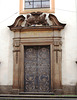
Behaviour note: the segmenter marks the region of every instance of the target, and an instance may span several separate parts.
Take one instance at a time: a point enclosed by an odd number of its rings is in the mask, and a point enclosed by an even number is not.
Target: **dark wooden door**
[[[24,79],[25,77],[24,81],[25,79],[24,84],[24,91],[27,92],[49,92],[50,90],[50,82],[51,82],[50,78],[51,80],[50,75],[50,49],[49,47],[51,46],[28,46],[26,47],[25,45],[24,54],[24,60],[25,64],[24,73]]]

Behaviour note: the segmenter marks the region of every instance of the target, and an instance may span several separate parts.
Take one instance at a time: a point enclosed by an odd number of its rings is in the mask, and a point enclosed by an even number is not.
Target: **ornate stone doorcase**
[[[14,32],[13,45],[14,48],[13,53],[14,64],[13,69],[13,88],[14,90],[18,90],[20,92],[38,92],[36,91],[41,92],[61,92],[62,90],[62,77],[61,68],[62,56],[62,52],[61,45],[62,47],[61,34],[61,29],[64,29],[65,24],[60,23],[56,17],[52,14],[47,14],[40,12],[33,12],[25,16],[22,15],[18,16],[15,21],[13,25],[9,26],[10,30]],[[48,85],[47,90],[46,88],[46,81]],[[41,84],[45,86],[41,87],[41,85],[38,84]],[[49,50],[48,51],[48,52],[45,51]],[[35,69],[35,73],[34,71]],[[50,76],[47,76],[48,75]]]

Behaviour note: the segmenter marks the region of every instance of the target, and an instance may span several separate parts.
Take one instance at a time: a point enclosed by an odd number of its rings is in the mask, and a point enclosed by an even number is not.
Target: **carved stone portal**
[[[64,24],[60,23],[56,17],[57,16],[55,16],[51,14],[48,15],[48,18],[51,22],[52,20],[52,25],[49,24],[46,18],[47,15],[40,12],[34,12],[27,15],[27,20],[24,19],[26,18],[22,15],[16,18],[16,19],[13,25],[9,26],[10,30],[14,31],[13,46],[13,55],[14,59],[13,74],[13,89],[16,90],[23,92],[26,91],[26,92],[29,91],[25,89],[30,85],[29,83],[31,82],[32,78],[34,80],[32,84],[34,84],[36,85],[32,85],[33,88],[29,88],[32,89],[34,88],[34,90],[35,91],[31,90],[32,92],[37,91],[35,90],[39,91],[39,92],[44,91],[44,88],[41,91],[41,85],[39,86],[38,83],[39,79],[40,80],[40,84],[44,84],[43,82],[44,82],[47,79],[48,80],[47,85],[48,86],[47,89],[45,87],[45,90],[49,90],[47,91],[51,92],[51,91],[55,93],[57,92],[61,94],[62,90],[62,74],[61,70],[62,56],[62,48],[61,50],[62,42],[61,38],[60,30],[63,29],[66,24]],[[44,49],[47,50],[49,50],[49,56],[45,54],[47,54],[47,51],[44,55],[41,51],[39,53],[40,48],[37,52],[38,47],[44,47],[46,46],[48,47]],[[27,68],[32,66],[32,64],[34,64],[36,65],[34,69],[35,70],[34,75],[33,77],[32,73],[30,76],[31,68]],[[46,60],[44,56],[50,57],[49,58],[49,64],[45,62],[46,63],[41,64],[41,62],[40,61]],[[31,53],[30,49],[29,51],[29,47],[31,47],[35,48],[32,54],[32,55],[30,55],[28,53],[29,53]],[[36,62],[32,62],[31,57],[35,58]],[[39,63],[40,62],[37,66],[38,60],[36,59],[39,59],[37,56],[42,57],[40,58]],[[50,68],[48,69],[46,70],[44,67],[44,64],[46,68]],[[41,73],[38,77],[38,74],[36,72]],[[41,72],[42,69],[44,72],[44,74],[42,73]],[[25,85],[26,83],[26,86],[28,82],[28,85],[26,88]],[[24,22],[24,27],[22,27],[22,25]],[[27,62],[24,62],[24,58],[25,60],[26,59]],[[43,78],[44,78],[44,79],[42,83],[41,79],[42,80]],[[27,54],[23,55],[23,54],[27,52],[27,53]],[[27,51],[26,50],[25,52],[25,48],[27,48]],[[28,61],[31,61],[29,63],[28,65]],[[38,85],[39,87],[40,89],[38,90]],[[40,25],[41,23],[41,26],[36,26],[39,25]],[[25,55],[28,56],[25,58]],[[33,71],[33,66],[32,69]],[[48,71],[47,73],[45,72]],[[48,77],[46,76],[49,75]],[[42,78],[40,77],[43,76]],[[31,81],[29,82],[26,81]],[[39,55],[37,55],[38,53]],[[49,66],[50,63],[50,67]],[[40,69],[39,67],[40,65]],[[28,74],[28,78],[27,76]],[[36,80],[37,78],[37,82]],[[48,48],[50,49],[47,49]],[[29,57],[29,60],[28,59]],[[50,74],[47,74],[48,73]],[[45,76],[45,78],[44,77]]]

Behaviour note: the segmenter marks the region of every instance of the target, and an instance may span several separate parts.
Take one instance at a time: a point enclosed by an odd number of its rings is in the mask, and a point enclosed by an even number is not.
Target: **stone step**
[[[51,98],[53,96],[49,95],[0,95],[0,97],[8,97],[6,98],[10,97],[13,98],[11,97],[20,98]]]
[[[53,99],[58,98],[76,98],[77,100],[77,95],[17,95],[5,94],[0,94],[0,98],[33,98],[31,99],[36,98],[50,98],[48,99],[55,98]]]
[[[77,100],[77,98],[70,98],[72,97],[68,98],[22,98],[10,97],[5,98],[7,97],[0,97],[0,100]]]
[[[23,95],[54,95],[54,93],[52,92],[21,92],[18,94]]]
[[[6,97],[8,98],[3,97],[5,98],[1,97],[0,96],[0,100],[67,100],[69,99],[60,98],[62,99],[58,98],[54,99],[55,98],[18,98],[12,97],[14,98]],[[73,98],[72,100],[74,100]],[[75,100],[77,100],[76,98]],[[70,98],[70,100],[71,100],[71,99]]]

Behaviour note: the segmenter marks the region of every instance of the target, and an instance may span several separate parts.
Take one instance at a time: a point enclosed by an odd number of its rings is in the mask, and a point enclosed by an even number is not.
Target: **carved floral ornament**
[[[18,16],[15,21],[14,24],[10,25],[12,26],[7,26],[11,29],[9,30],[15,31],[19,30],[20,32],[20,30],[35,29],[48,29],[59,30],[63,29],[66,24],[63,24],[59,22],[55,15],[51,14],[46,14],[42,12],[33,12],[27,15],[26,16],[26,17],[23,15]]]

